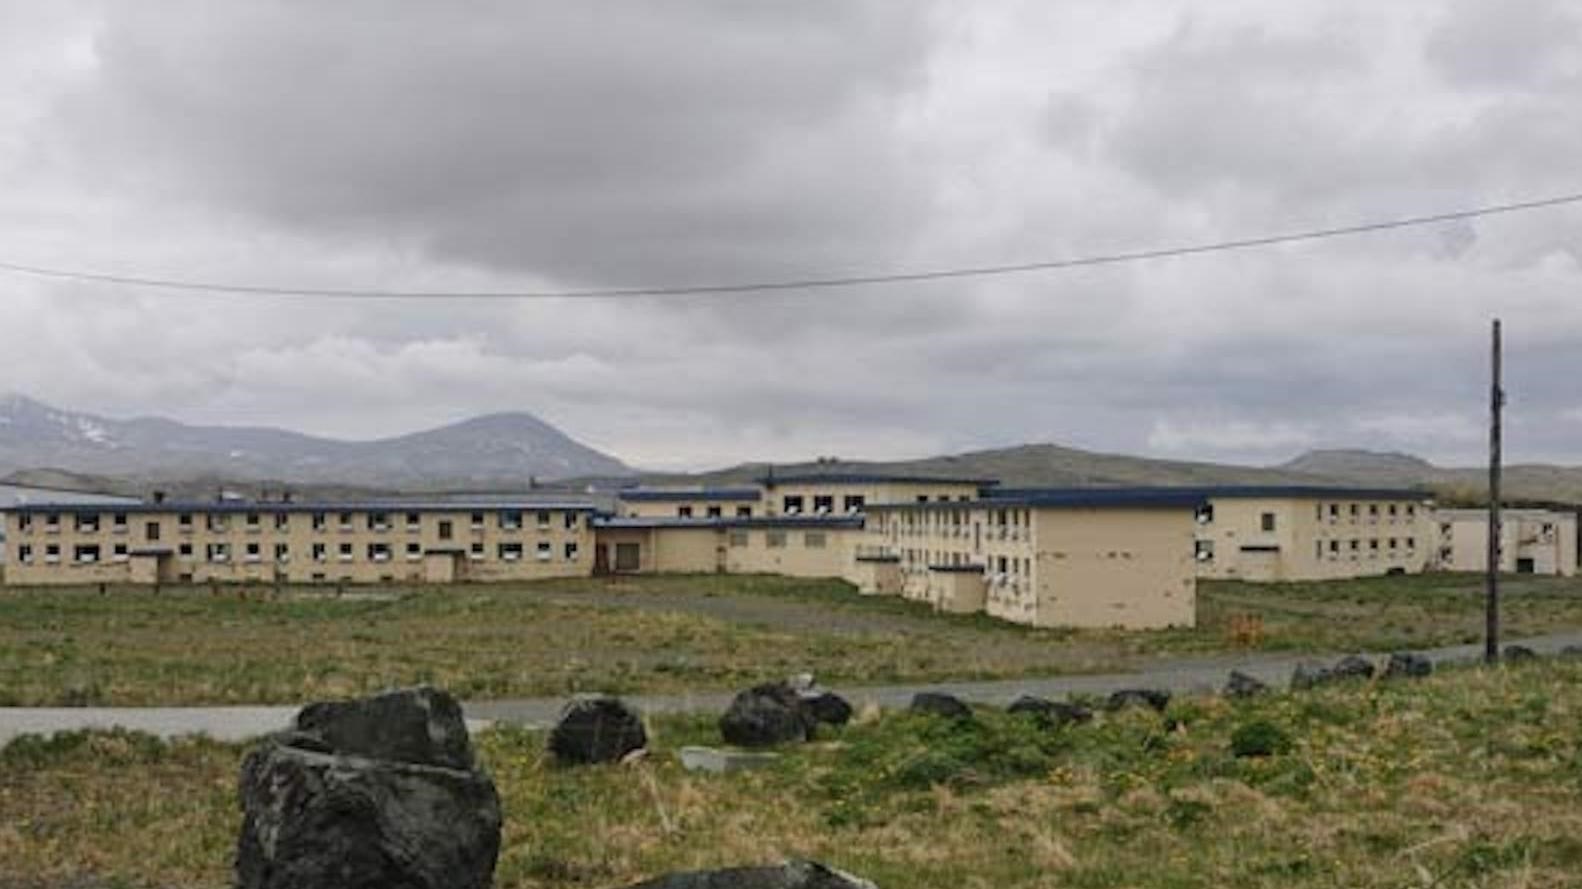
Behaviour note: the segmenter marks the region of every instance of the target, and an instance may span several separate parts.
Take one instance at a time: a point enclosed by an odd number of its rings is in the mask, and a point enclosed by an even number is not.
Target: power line
[[[517,291],[403,291],[368,289],[301,288],[122,275],[22,264],[0,260],[0,272],[38,277],[165,290],[251,297],[393,300],[494,300],[655,298],[820,290],[1000,276],[1129,263],[1247,249],[1357,235],[1582,203],[1582,193],[1349,225],[1213,242],[1014,264],[974,266],[857,275],[714,284],[570,290]]]

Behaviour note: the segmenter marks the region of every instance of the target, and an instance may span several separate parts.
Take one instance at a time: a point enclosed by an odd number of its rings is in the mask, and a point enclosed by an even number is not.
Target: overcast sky
[[[663,2],[284,2],[0,0],[0,261],[146,275],[292,286],[409,289],[510,289],[682,285],[1052,259],[1350,223],[1582,191],[1582,7],[1567,0],[1258,0],[1179,3],[1150,0]],[[527,410],[636,465],[671,468],[829,455],[886,459],[1035,441],[1162,456],[1274,463],[1324,445],[1406,450],[1443,462],[1473,462],[1483,447],[1488,317],[1507,322],[1511,457],[1582,463],[1582,208],[1562,208],[1368,237],[1098,269],[846,291],[618,302],[358,303],[195,296],[0,275],[0,389],[117,417],[156,413],[194,422],[275,424],[340,437],[387,436],[490,411]]]

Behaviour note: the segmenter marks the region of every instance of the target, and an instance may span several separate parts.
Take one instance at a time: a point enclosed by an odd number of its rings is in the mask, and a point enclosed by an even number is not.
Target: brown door
[[[594,574],[599,575],[608,574],[610,569],[609,560],[609,553],[607,545],[596,545],[594,551],[595,557]]]

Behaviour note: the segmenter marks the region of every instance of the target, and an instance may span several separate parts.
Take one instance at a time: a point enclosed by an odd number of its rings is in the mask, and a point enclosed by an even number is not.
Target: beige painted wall
[[[1194,525],[1192,511],[1180,508],[1120,508],[1086,509],[1065,508],[1035,510],[1037,601],[1034,624],[1041,626],[1146,629],[1195,626],[1196,615],[1196,580],[1192,560]]]
[[[976,499],[978,490],[977,485],[945,482],[898,482],[839,483],[809,482],[779,483],[765,490],[763,503],[766,515],[784,515],[786,497],[801,497],[803,501],[803,514],[814,514],[816,497],[831,497],[831,514],[844,514],[848,512],[848,497],[861,497],[865,506],[899,503],[913,503],[924,497],[931,501],[943,499],[955,501]]]
[[[52,530],[44,514],[7,513],[5,517],[11,562],[5,583],[12,585],[146,582],[150,572],[143,568],[134,579],[131,551],[168,547],[173,554],[161,562],[167,583],[186,578],[193,582],[424,582],[426,550],[461,546],[470,552],[463,564],[463,579],[489,581],[588,575],[593,568],[592,535],[585,512],[557,510],[540,511],[523,509],[521,529],[501,528],[501,510],[416,511],[413,524],[405,511],[384,513],[385,522],[374,528],[366,511],[326,511],[323,526],[316,529],[311,512],[288,512],[262,505],[254,513],[208,513],[183,507],[166,512],[128,512],[124,524],[115,523],[113,512],[100,513],[98,531],[78,530],[73,512],[60,512],[60,521]],[[97,544],[101,549],[100,562],[87,564],[76,561],[77,547]],[[506,559],[502,544],[521,546],[520,559]],[[225,547],[225,561],[211,558],[210,547]],[[370,545],[382,546],[389,555],[382,559],[370,552]],[[450,522],[450,539],[440,537],[441,523]],[[56,562],[48,559],[51,546],[59,553]],[[323,558],[314,558],[315,546],[323,547]],[[540,545],[547,547],[547,558],[539,558]]]
[[[1577,518],[1575,513],[1532,509],[1502,509],[1501,532],[1501,572],[1516,572],[1522,559],[1532,559],[1533,573],[1574,577],[1577,572]],[[1440,510],[1434,515],[1436,542],[1434,565],[1441,570],[1477,572],[1487,570],[1487,513],[1483,510]]]
[[[712,516],[711,510],[718,510],[716,517],[731,518],[760,516],[764,514],[761,502],[757,500],[714,500],[698,498],[680,501],[619,500],[618,511],[622,517],[667,518],[685,517],[688,510],[692,518],[707,518]]]
[[[1199,577],[1264,581],[1336,579],[1387,574],[1393,569],[1416,574],[1426,570],[1433,554],[1433,526],[1429,509],[1422,501],[1307,498],[1235,498],[1212,498],[1213,520],[1196,526],[1196,547],[1212,546],[1212,559],[1196,559],[1196,570]],[[1266,530],[1265,516],[1272,516],[1273,530]]]

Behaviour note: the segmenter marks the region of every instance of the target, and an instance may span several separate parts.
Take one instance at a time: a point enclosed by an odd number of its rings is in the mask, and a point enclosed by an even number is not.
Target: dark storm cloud
[[[100,71],[63,111],[68,143],[116,179],[312,233],[347,233],[417,245],[431,256],[591,285],[713,280],[871,266],[905,241],[916,215],[918,193],[890,132],[903,100],[919,83],[927,48],[924,4],[830,0],[794,3],[527,3],[403,4],[357,0],[331,3],[132,5],[112,7],[97,37]]]

